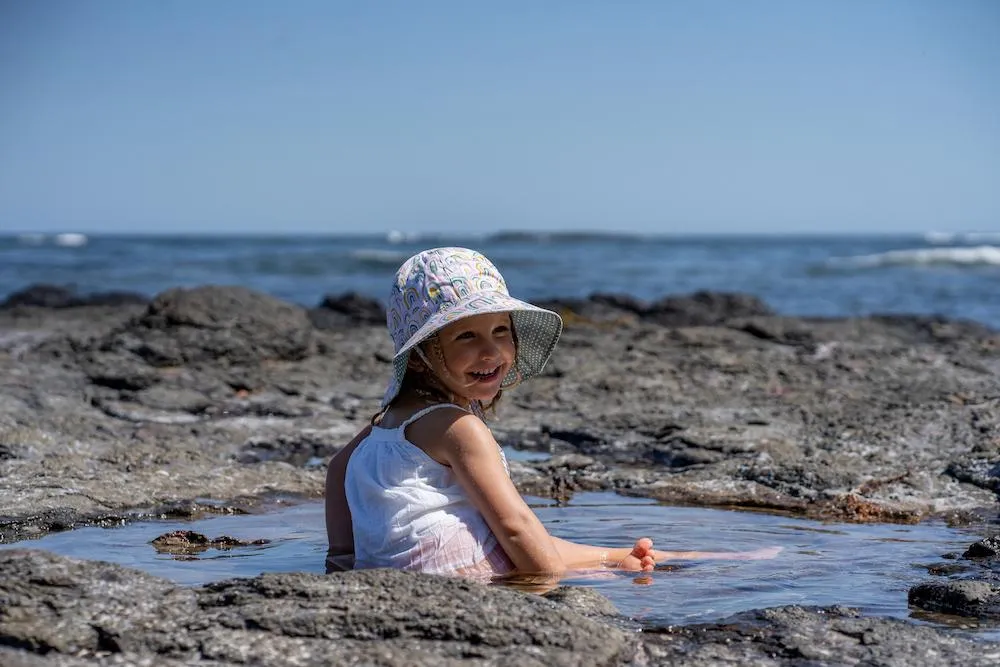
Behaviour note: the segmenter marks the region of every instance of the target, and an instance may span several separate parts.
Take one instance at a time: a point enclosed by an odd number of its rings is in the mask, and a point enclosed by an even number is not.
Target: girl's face
[[[496,313],[467,317],[449,325],[438,332],[437,338],[445,368],[440,368],[442,359],[433,353],[428,356],[436,376],[451,393],[464,398],[488,403],[498,394],[503,380],[514,363],[516,352],[511,321],[508,313]]]

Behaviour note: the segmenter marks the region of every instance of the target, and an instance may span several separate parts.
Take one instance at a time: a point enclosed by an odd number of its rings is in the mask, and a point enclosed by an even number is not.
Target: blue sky
[[[1000,231],[1000,2],[993,0],[588,1],[250,1],[5,0],[0,12],[0,231],[339,233],[391,230],[487,232],[498,229],[581,229],[663,233]]]

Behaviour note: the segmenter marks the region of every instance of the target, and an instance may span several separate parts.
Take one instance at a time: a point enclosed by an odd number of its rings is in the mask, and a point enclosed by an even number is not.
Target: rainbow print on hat
[[[562,331],[562,321],[558,314],[509,296],[505,281],[492,262],[479,252],[460,247],[446,247],[423,251],[407,260],[397,271],[388,302],[386,322],[394,344],[393,374],[381,404],[386,407],[399,393],[406,370],[410,351],[445,326],[465,317],[488,313],[509,312],[518,342],[517,355],[513,366],[501,384],[504,388],[539,374],[553,351]]]

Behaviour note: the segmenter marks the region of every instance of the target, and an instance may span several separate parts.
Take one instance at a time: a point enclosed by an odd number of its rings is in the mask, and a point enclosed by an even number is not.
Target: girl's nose
[[[492,341],[485,341],[480,351],[480,358],[483,360],[491,360],[499,356],[499,346]]]

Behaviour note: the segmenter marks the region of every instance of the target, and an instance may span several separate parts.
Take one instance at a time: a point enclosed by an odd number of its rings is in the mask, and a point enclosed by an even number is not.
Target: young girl
[[[439,248],[419,253],[405,262],[397,272],[387,307],[387,322],[395,347],[392,374],[378,414],[331,462],[327,475],[326,518],[329,543],[327,570],[384,567],[489,579],[506,573],[559,575],[569,569],[611,568],[638,571],[653,570],[657,556],[650,539],[641,537],[632,547],[610,548],[573,543],[551,536],[520,495],[510,479],[505,456],[482,419],[499,403],[503,391],[540,373],[559,339],[563,323],[557,314],[511,297],[499,272],[485,256],[465,248]],[[692,552],[664,554],[670,557],[719,557],[724,555]]]

